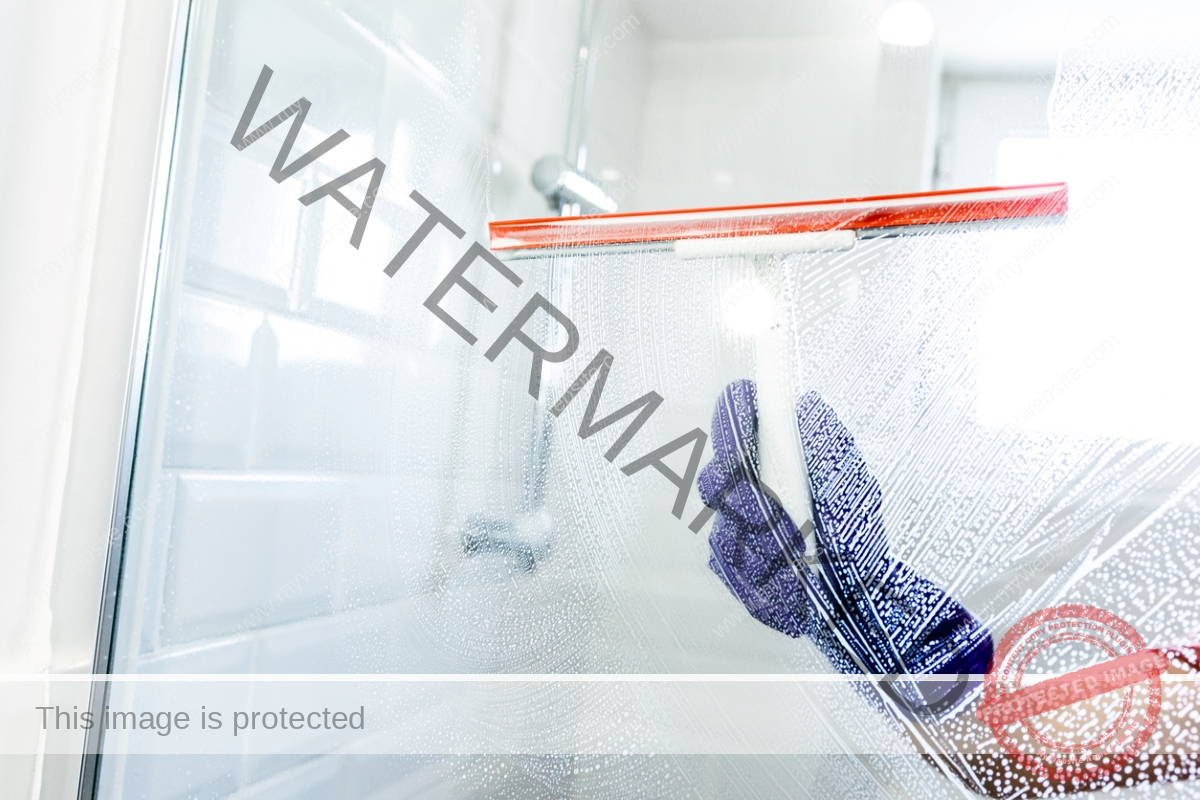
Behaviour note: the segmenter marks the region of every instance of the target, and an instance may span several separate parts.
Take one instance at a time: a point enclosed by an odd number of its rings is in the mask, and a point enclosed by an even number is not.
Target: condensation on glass
[[[460,291],[443,305],[480,338],[472,348],[421,305],[497,208],[516,209],[513,169],[555,148],[567,107],[575,14],[546,3],[193,3],[162,261],[138,445],[114,657],[117,673],[829,673],[816,648],[755,623],[707,568],[707,538],[687,530],[700,505],[693,491],[681,520],[671,514],[676,489],[652,469],[626,477],[620,465],[708,421],[722,386],[755,372],[753,339],[731,327],[723,303],[731,288],[769,268],[779,276],[791,355],[807,389],[817,389],[852,431],[882,486],[893,551],[958,597],[996,633],[1032,611],[1063,601],[1092,603],[1129,619],[1153,645],[1190,640],[1200,632],[1197,596],[1200,463],[1192,371],[1197,274],[1187,233],[1195,216],[1197,63],[1192,45],[1124,6],[1121,26],[1097,41],[1092,17],[1072,18],[1049,108],[1050,138],[1006,143],[998,168],[1015,184],[1051,163],[1071,185],[1071,216],[1010,230],[966,230],[860,242],[850,252],[681,258],[668,249],[562,250],[507,262],[525,281],[519,289],[480,265],[471,278],[500,307],[491,315]],[[503,755],[106,756],[101,796],[336,796],[479,795],[620,797],[769,795],[958,797],[960,789],[924,762],[843,682],[789,686],[781,749],[756,757],[727,740],[674,755],[647,719],[689,694],[666,682],[634,704],[615,691],[572,707],[553,703],[562,693],[483,696],[511,736],[535,743]],[[267,177],[283,134],[278,130],[240,153],[228,141],[263,63],[275,70],[259,121],[303,96],[312,101],[299,151],[343,127],[352,137],[318,162],[279,184]],[[614,408],[653,389],[664,403],[613,464],[603,458],[616,428],[582,441],[577,434],[588,389],[557,418],[548,409],[601,347],[614,356],[604,400]],[[577,356],[545,368],[538,402],[527,395],[529,353],[513,345],[492,362],[482,353],[534,291],[565,311],[581,332]],[[348,245],[353,218],[329,200],[303,207],[296,198],[375,156],[388,167],[360,250]],[[461,241],[439,228],[393,279],[381,270],[426,216],[408,197],[414,187],[467,229]],[[540,756],[538,736],[579,742],[599,730],[594,752]]]

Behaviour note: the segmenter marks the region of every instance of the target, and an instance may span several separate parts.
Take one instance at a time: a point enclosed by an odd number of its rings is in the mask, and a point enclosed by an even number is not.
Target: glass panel
[[[963,135],[992,90],[935,70],[935,51],[905,54],[875,38],[839,51],[837,40],[862,31],[831,22],[821,45],[797,41],[789,16],[776,50],[710,38],[716,13],[607,4],[591,25],[601,56],[577,59],[579,6],[532,2],[338,3],[214,0],[194,3],[117,619],[111,708],[191,713],[192,729],[106,734],[101,796],[224,797],[809,795],[960,797],[965,788],[1008,796],[1036,779],[1008,772],[1009,762],[954,762],[946,754],[1000,753],[990,729],[973,722],[984,662],[938,659],[984,629],[963,624],[935,636],[947,609],[965,609],[1000,643],[1024,618],[1063,603],[1093,605],[1126,620],[1152,646],[1194,640],[1200,617],[1194,588],[1200,442],[1187,367],[1198,288],[1183,235],[1196,210],[1187,188],[1197,175],[1188,44],[1154,22],[1187,16],[1178,8],[1069,15],[1044,126],[990,125],[979,151],[1007,183],[1067,180],[1070,212],[1009,223],[907,227],[825,241],[812,252],[678,251],[670,243],[476,252],[457,283],[444,283],[490,220],[546,214],[546,200],[529,184],[535,161],[560,150],[575,118],[600,185],[624,210],[919,189],[933,181],[934,126]],[[930,157],[887,162],[889,128],[873,123],[906,115],[906,94],[849,101],[837,112],[871,157],[819,164],[824,138],[795,147],[813,173],[776,169],[750,133],[736,150],[759,171],[705,166],[738,112],[699,96],[709,85],[730,103],[767,59],[806,80],[845,61],[873,89],[956,93],[954,114],[920,106],[920,124],[893,140]],[[807,540],[773,568],[731,578],[717,557],[739,563],[728,509],[708,515],[694,469],[744,447]],[[239,149],[230,145],[257,82],[273,71],[247,130],[306,98],[289,164],[341,129],[350,135],[312,163],[271,180],[297,113]],[[1183,683],[1167,687],[1149,753],[1197,752]],[[957,695],[925,717],[912,684],[880,675],[961,672]],[[857,644],[845,620],[885,607],[904,657]],[[277,729],[276,710],[365,710],[361,727]],[[903,586],[873,579],[868,606],[828,588],[862,564],[887,564]],[[337,196],[296,201],[375,158],[385,166],[371,204],[365,170]],[[753,380],[758,409],[749,422],[760,442],[724,436],[744,399],[730,385]],[[1087,648],[1029,661],[1030,673],[1063,673],[1088,665]],[[579,75],[598,64],[588,127],[571,114]],[[811,576],[784,614],[771,576]],[[645,93],[621,111],[613,81],[639,73]],[[194,729],[203,712],[223,715],[219,734]],[[408,252],[434,207],[443,220]],[[746,12],[747,37],[773,19]],[[790,440],[804,458],[788,478]]]

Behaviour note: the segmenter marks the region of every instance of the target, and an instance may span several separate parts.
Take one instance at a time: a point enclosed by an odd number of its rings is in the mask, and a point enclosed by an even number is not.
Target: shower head
[[[578,206],[577,210],[572,207],[572,213],[611,213],[617,211],[617,204],[594,179],[574,169],[560,156],[547,155],[538,160],[534,165],[531,177],[533,186],[546,197],[553,209]]]

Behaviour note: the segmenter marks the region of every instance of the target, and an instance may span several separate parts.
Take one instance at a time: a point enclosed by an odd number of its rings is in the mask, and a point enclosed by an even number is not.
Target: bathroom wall
[[[880,51],[878,42],[829,40],[823,41],[669,41],[657,43],[653,51],[651,86],[644,109],[638,206],[642,209],[731,205],[809,199],[849,194],[848,187],[865,185],[870,169],[873,103]]]
[[[115,657],[117,672],[271,672],[444,671],[493,667],[458,657],[478,651],[469,642],[451,641],[412,612],[413,597],[432,592],[464,554],[455,527],[477,495],[479,505],[520,494],[520,473],[499,462],[477,473],[482,491],[459,483],[475,444],[468,426],[454,427],[465,407],[487,409],[494,383],[476,382],[462,369],[465,357],[480,358],[419,304],[471,240],[485,240],[488,214],[541,214],[543,201],[528,185],[528,165],[540,154],[561,149],[579,9],[574,3],[464,0],[381,6],[366,4],[199,2],[193,10],[168,223],[141,425]],[[343,767],[308,757],[113,757],[105,759],[102,796],[162,798],[319,792]],[[228,142],[263,63],[275,70],[255,126],[303,95],[313,103],[293,158],[340,127],[352,136],[317,164],[279,185],[267,175],[284,134],[276,130],[240,153]],[[305,208],[296,197],[376,155],[388,166],[361,249],[348,245],[353,218],[328,200]],[[392,280],[381,269],[425,216],[407,196],[415,187],[468,230],[463,241],[440,229]],[[394,784],[403,774],[358,767],[348,796],[366,796],[374,780]],[[466,321],[483,309],[449,299],[445,305]],[[487,290],[499,301],[515,302],[494,285]]]
[[[997,182],[998,154],[1001,140],[1017,137],[1044,138],[1049,136],[1047,111],[1055,74],[1051,71],[1025,74],[995,74],[947,73],[942,79],[937,159],[934,181],[937,189],[992,185]]]
[[[504,0],[492,3],[494,32],[498,39],[494,74],[488,76],[487,143],[489,155],[491,219],[507,219],[544,216],[551,211],[544,198],[530,185],[531,166],[543,155],[564,153],[570,103],[578,47],[580,4],[576,1],[562,3],[516,0]]]
[[[492,367],[418,304],[472,239],[486,241],[486,219],[546,215],[545,201],[529,186],[529,168],[540,155],[562,152],[577,52],[578,4],[506,0],[408,4],[398,9],[350,1],[334,5],[218,2],[197,5],[189,48],[168,229],[141,426],[115,661],[119,671],[172,673],[692,670],[742,670],[814,655],[748,626],[705,564],[704,543],[670,515],[670,495],[653,470],[629,481],[573,435],[573,409],[555,437],[548,501],[557,513],[552,556],[528,573],[502,552],[467,553],[461,536],[469,519],[512,520],[527,509],[527,450],[537,411],[524,392],[525,362],[511,355]],[[663,22],[688,18],[614,1],[596,23],[592,48],[596,71],[587,165],[628,209],[796,199],[844,193],[848,181],[868,194],[921,180],[929,62],[902,59],[877,45],[872,29],[831,26],[809,40],[798,22],[779,40],[706,41]],[[531,263],[517,269],[578,319],[589,352],[606,345],[619,360],[604,397],[627,399],[657,387],[669,401],[637,443],[638,451],[706,422],[721,382],[747,374],[746,353],[733,348],[715,372],[689,374],[686,364],[707,359],[720,290],[739,270],[694,283],[694,265],[667,262],[641,291],[613,295],[608,289],[647,279],[639,268],[559,264],[564,280]],[[248,756],[107,759],[105,796],[287,793],[347,781],[346,765],[329,759]],[[267,177],[281,134],[276,131],[240,153],[228,144],[231,132],[263,63],[275,70],[258,121],[303,95],[313,102],[298,147],[308,148],[341,126],[352,138],[298,176],[278,184]],[[389,165],[362,247],[348,247],[349,216],[331,202],[302,207],[295,198],[375,155]],[[465,227],[463,241],[439,229],[393,280],[380,269],[425,216],[407,196],[415,188]],[[503,321],[459,296],[445,304],[485,341]],[[519,294],[495,275],[476,279],[489,296],[511,311]],[[882,77],[912,68],[919,75],[916,105]],[[666,388],[637,359],[670,350]],[[887,141],[911,152],[887,157],[874,130],[882,118],[893,123]],[[547,396],[561,391],[574,374],[547,369]],[[661,310],[656,297],[689,296],[688,303]],[[607,511],[591,500],[596,493],[614,500]]]
[[[486,240],[486,219],[544,215],[546,202],[528,185],[529,168],[540,155],[562,152],[577,48],[578,6],[569,3],[465,0],[406,4],[399,10],[349,0],[340,4],[198,2],[185,81],[174,185],[141,428],[116,656],[118,672],[814,671],[822,665],[814,650],[755,624],[705,567],[707,542],[670,515],[667,487],[652,469],[628,479],[576,434],[580,399],[553,433],[548,501],[556,516],[552,553],[531,570],[511,561],[512,552],[466,552],[462,526],[476,514],[510,521],[526,510],[527,452],[538,409],[525,393],[527,360],[511,354],[491,365],[419,305],[468,243]],[[612,3],[592,41],[597,73],[587,166],[631,209],[780,201],[921,189],[930,183],[940,66],[935,53],[902,53],[878,45],[868,3],[847,21],[828,3],[818,30],[799,17],[773,30],[770,16],[741,15],[724,29],[701,9]],[[933,350],[968,346],[952,325],[930,344],[937,304],[963,297],[982,238],[966,236],[867,249],[872,264],[799,258],[805,282],[807,369],[845,416],[886,483],[898,550],[941,581],[958,580],[974,546],[955,504],[928,530],[909,523],[945,490],[941,452],[914,468],[906,438],[932,387],[958,384],[928,376],[959,362]],[[478,283],[507,313],[534,290],[544,290],[574,318],[586,337],[572,366],[547,370],[545,396],[555,397],[601,345],[618,359],[604,399],[613,409],[653,387],[668,401],[629,454],[706,423],[723,382],[750,374],[749,346],[720,329],[719,298],[733,281],[754,274],[750,260],[686,262],[661,254],[623,258],[580,256],[519,264],[524,294],[485,272]],[[250,756],[109,759],[104,796],[367,796],[386,787],[411,793],[447,778],[426,760]],[[268,178],[280,131],[238,153],[228,139],[263,62],[276,70],[258,120],[304,95],[313,102],[301,148],[344,126],[353,138],[301,176],[278,184]],[[361,249],[348,247],[349,215],[329,201],[303,208],[297,196],[377,154],[389,169]],[[415,187],[465,227],[464,240],[439,229],[392,280],[380,268],[425,217],[407,196]],[[458,296],[446,305],[486,342],[505,321]],[[947,498],[969,498],[992,466],[967,459]],[[957,131],[988,98],[957,85]],[[838,785],[849,786],[867,770],[829,763],[815,771]],[[993,549],[1013,553],[1022,530],[1006,530]],[[984,574],[963,590],[987,595]]]
[[[545,215],[544,201],[528,184],[529,167],[541,154],[562,152],[576,51],[577,5],[462,1],[383,9],[371,4],[201,3],[196,8],[187,61],[167,236],[141,422],[115,659],[117,671],[176,673],[739,670],[814,658],[814,652],[748,625],[717,579],[704,569],[706,543],[670,514],[671,489],[653,469],[628,479],[574,433],[581,408],[572,408],[554,435],[547,500],[556,516],[551,552],[531,572],[503,552],[467,553],[462,534],[470,518],[513,519],[526,510],[527,454],[537,411],[525,393],[527,361],[511,353],[492,366],[419,305],[489,218]],[[515,266],[530,283],[523,296],[494,274],[476,280],[506,312],[536,289],[574,314],[586,341],[571,367],[546,370],[546,396],[556,396],[601,345],[619,359],[605,392],[606,406],[659,388],[668,402],[627,453],[629,458],[707,421],[722,381],[748,374],[745,348],[732,348],[713,372],[689,369],[709,358],[720,289],[748,267],[699,278],[694,265],[669,261],[647,272],[627,262],[619,272],[602,263]],[[720,71],[694,40],[653,41],[653,23],[642,7],[613,3],[597,26],[597,77],[589,165],[613,190],[674,206],[721,198],[701,191],[715,167],[694,179],[660,170],[649,147],[666,146],[663,130],[695,64]],[[329,757],[108,757],[102,775],[103,797],[276,796],[340,787],[345,796],[361,796],[427,768],[419,762],[374,770]],[[296,177],[277,184],[267,176],[282,134],[276,131],[239,153],[228,140],[263,63],[275,70],[256,122],[304,95],[313,103],[297,148],[308,148],[341,126],[352,138]],[[389,165],[361,249],[349,247],[350,217],[332,202],[301,206],[295,198],[375,155]],[[794,38],[761,55],[749,45],[713,46],[743,80],[760,80],[756,102],[808,58]],[[407,196],[415,188],[465,227],[463,241],[439,229],[392,280],[380,268],[425,217]],[[459,296],[445,306],[487,341],[505,321]],[[795,183],[712,184],[719,191],[742,191],[747,201],[794,198]],[[738,112],[744,88],[727,81],[719,102],[699,110],[701,125]],[[797,149],[793,179],[835,181],[838,167],[814,165]],[[743,178],[742,162],[771,175],[776,167],[749,158],[763,143],[752,138],[725,167]],[[875,72],[847,59],[854,89],[865,100],[877,92]],[[799,96],[822,102],[838,92],[804,85]],[[704,159],[712,142],[692,142],[683,151]],[[673,355],[648,373],[642,357]],[[666,163],[689,172],[693,163],[671,156]],[[664,307],[658,299],[677,294],[688,301]],[[753,136],[786,137],[769,124]]]
[[[597,91],[589,132],[598,146],[588,162],[593,173],[632,190],[624,211],[779,202],[930,189],[940,61],[936,48],[910,49],[881,45],[875,32],[881,3],[857,2],[838,4],[800,4],[786,10],[754,2],[734,13],[708,2],[682,8],[645,3],[630,6],[638,25],[626,43],[605,52],[597,65]]]

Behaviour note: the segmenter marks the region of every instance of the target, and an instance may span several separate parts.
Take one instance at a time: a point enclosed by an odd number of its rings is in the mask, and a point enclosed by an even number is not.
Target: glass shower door
[[[101,797],[470,796],[719,796],[780,793],[960,796],[961,787],[922,758],[897,721],[870,707],[809,640],[787,637],[755,620],[712,571],[695,468],[710,460],[714,404],[731,382],[763,375],[763,351],[734,308],[748,284],[772,282],[788,371],[836,410],[880,484],[891,552],[949,591],[998,635],[1032,611],[1067,600],[1107,608],[1128,619],[1154,644],[1184,641],[1198,628],[1191,547],[1199,463],[1194,430],[1137,397],[1184,393],[1176,371],[1136,371],[1144,345],[1079,265],[1112,279],[1128,269],[1094,237],[1154,193],[1143,161],[1113,162],[1118,183],[1072,175],[1072,209],[1088,209],[1083,219],[1037,219],[1025,226],[932,228],[910,236],[851,237],[848,249],[690,254],[661,241],[599,246],[565,235],[556,247],[508,252],[487,233],[501,179],[494,168],[500,42],[514,30],[555,42],[553,12],[526,4],[197,1],[192,6],[163,249],[138,437],[114,647],[109,706],[190,711],[192,739],[105,733]],[[290,158],[275,163],[296,111],[240,150],[230,143],[265,64],[273,71],[249,131],[306,98]],[[364,712],[363,727],[284,730],[260,727],[281,710]],[[537,68],[527,117],[563,115],[562,74]],[[366,170],[331,195],[308,197],[375,158],[385,166],[372,196]],[[281,180],[271,175],[342,129],[350,136]],[[1171,309],[1191,308],[1191,285],[1171,277]],[[1059,111],[1072,136],[1088,138],[1075,102]],[[218,734],[194,726],[214,709],[223,714]],[[1087,71],[1064,67],[1078,92]],[[1105,302],[1066,303],[1074,291]],[[1113,390],[1140,375],[1138,392]]]

